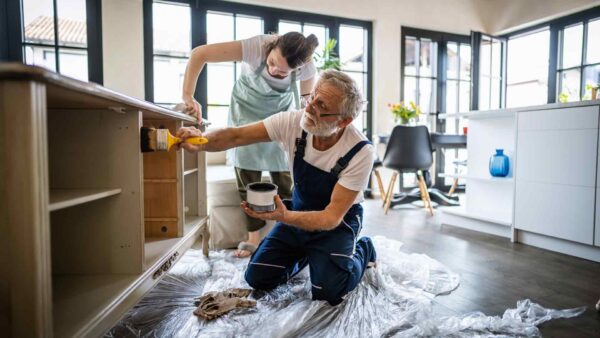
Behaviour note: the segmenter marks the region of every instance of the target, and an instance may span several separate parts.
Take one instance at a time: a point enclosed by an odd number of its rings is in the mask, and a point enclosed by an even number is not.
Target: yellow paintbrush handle
[[[192,138],[187,138],[185,141],[185,143],[196,145],[200,145],[208,143],[208,141],[206,138],[200,137],[190,137]]]

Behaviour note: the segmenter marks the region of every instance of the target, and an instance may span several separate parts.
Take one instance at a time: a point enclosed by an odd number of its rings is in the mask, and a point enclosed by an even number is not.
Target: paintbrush
[[[148,127],[141,127],[140,134],[141,152],[165,151],[169,151],[173,145],[181,143],[183,139],[173,136],[168,129],[159,129]],[[185,143],[199,145],[207,143],[208,139],[201,137],[190,137],[185,140]]]

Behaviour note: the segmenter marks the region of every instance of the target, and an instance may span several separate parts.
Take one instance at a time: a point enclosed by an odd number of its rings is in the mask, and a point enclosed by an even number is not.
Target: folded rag
[[[198,307],[194,310],[194,314],[207,320],[211,320],[223,315],[235,309],[248,308],[256,306],[256,301],[245,299],[251,292],[253,290],[247,289],[232,288],[221,292],[209,292],[202,296],[195,299],[195,303]]]

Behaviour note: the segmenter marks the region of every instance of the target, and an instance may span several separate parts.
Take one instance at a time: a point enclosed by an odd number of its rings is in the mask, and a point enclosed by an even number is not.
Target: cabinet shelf
[[[190,175],[191,174],[196,173],[198,172],[198,168],[193,168],[195,169],[192,169],[184,171],[184,176]]]
[[[54,211],[101,199],[120,194],[122,190],[118,188],[116,189],[50,189],[50,199],[49,210]]]
[[[515,180],[511,177],[482,177],[472,176],[465,174],[458,174],[442,173],[437,174],[441,177],[450,178],[456,178],[468,180],[481,181],[490,182],[507,183],[511,183]]]

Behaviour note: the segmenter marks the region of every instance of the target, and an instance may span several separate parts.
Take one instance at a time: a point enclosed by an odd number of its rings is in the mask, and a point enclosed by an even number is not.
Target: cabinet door
[[[598,133],[598,129],[579,129],[577,130],[531,130],[518,132],[518,142],[516,176],[518,180],[592,187],[596,186],[596,164]]]
[[[600,187],[596,187],[596,213],[595,232],[595,236],[594,245],[598,247],[600,247]]]
[[[516,184],[515,219],[515,228],[541,234],[591,245],[594,237],[594,212],[596,187],[587,187],[522,181],[518,180]]]

